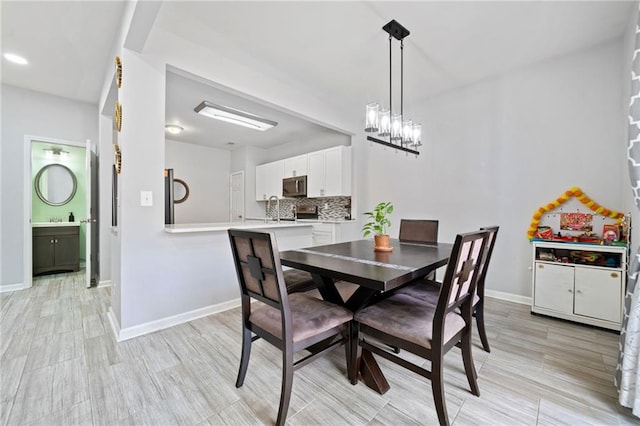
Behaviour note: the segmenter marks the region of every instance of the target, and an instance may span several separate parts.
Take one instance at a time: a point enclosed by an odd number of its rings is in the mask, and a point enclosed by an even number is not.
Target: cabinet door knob
[[[54,242],[53,238],[50,242],[52,245]]]
[[[573,290],[572,289],[568,289],[568,292],[573,293]]]
[[[617,272],[613,272],[610,274],[612,278],[617,278],[619,276]]]

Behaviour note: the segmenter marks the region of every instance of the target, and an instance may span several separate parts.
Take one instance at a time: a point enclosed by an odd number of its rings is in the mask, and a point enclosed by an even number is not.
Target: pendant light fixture
[[[419,155],[418,147],[421,146],[422,129],[421,125],[404,116],[403,105],[403,41],[411,32],[396,21],[392,20],[384,26],[383,30],[389,34],[389,108],[380,109],[380,105],[376,103],[369,103],[366,107],[365,131],[371,133],[377,132],[377,136],[388,138],[385,140],[368,135],[367,140],[414,154]],[[397,39],[400,43],[401,66],[400,70],[400,113],[394,113],[393,108],[392,85],[392,38]]]

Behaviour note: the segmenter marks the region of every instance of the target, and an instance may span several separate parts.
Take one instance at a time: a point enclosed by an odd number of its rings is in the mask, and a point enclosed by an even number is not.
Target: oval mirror
[[[188,198],[189,194],[189,188],[186,182],[180,179],[174,178],[173,183],[174,181],[174,203],[182,203]]]
[[[66,204],[73,199],[77,189],[77,182],[75,174],[66,166],[59,164],[50,164],[41,168],[36,175],[34,184],[37,196],[45,203],[52,206],[61,206]]]

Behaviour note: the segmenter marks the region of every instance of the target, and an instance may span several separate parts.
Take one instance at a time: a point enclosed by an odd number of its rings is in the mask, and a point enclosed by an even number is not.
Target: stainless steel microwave
[[[283,186],[282,193],[283,197],[307,197],[307,176],[296,176],[298,177],[283,178]]]

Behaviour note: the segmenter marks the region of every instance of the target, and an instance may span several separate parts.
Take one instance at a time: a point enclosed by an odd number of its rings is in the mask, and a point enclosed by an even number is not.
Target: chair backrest
[[[486,248],[489,232],[481,230],[457,235],[449,260],[441,288],[434,320],[434,339],[440,333],[441,338],[444,328],[444,321],[447,315],[459,309],[468,325],[471,319],[471,300],[478,279],[483,253]]]
[[[230,240],[233,257],[241,292],[243,311],[250,312],[249,298],[257,299],[283,312],[283,319],[290,310],[287,291],[279,256],[275,235],[267,232],[260,232],[236,229],[229,229],[228,233]]]
[[[487,246],[484,252],[483,259],[481,263],[481,266],[477,283],[476,292],[482,296],[484,292],[485,279],[487,274],[487,271],[497,237],[497,234],[499,230],[499,226],[492,226],[490,227],[483,227],[479,229],[481,230],[489,232]]]
[[[400,242],[419,243],[436,243],[438,240],[438,228],[439,220],[408,219],[401,219],[400,225],[399,236]]]

